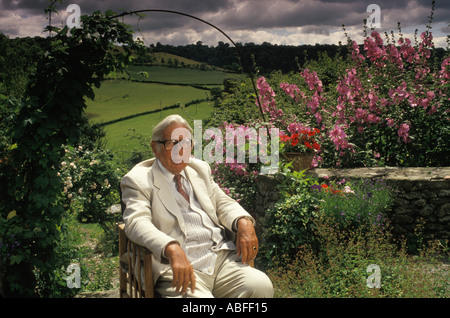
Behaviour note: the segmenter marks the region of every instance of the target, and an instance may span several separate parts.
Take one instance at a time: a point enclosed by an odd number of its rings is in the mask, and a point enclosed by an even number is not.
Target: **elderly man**
[[[125,206],[123,217],[127,236],[136,243],[146,247],[153,253],[153,274],[155,282],[155,291],[162,297],[273,297],[273,288],[271,282],[264,273],[248,265],[258,253],[258,242],[254,228],[254,219],[235,201],[225,194],[213,180],[208,163],[191,157],[192,145],[192,129],[180,115],[170,115],[154,128],[151,145],[155,158],[138,163],[121,181],[122,199]]]

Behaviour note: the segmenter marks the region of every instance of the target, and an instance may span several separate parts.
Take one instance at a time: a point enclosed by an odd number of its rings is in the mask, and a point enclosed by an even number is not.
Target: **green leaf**
[[[10,258],[10,265],[18,264],[22,262],[23,256],[19,254],[20,255],[12,255]]]

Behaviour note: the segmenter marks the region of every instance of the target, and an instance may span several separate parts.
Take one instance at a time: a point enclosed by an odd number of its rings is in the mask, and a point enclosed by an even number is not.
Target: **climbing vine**
[[[85,98],[94,98],[93,88],[98,87],[106,75],[113,71],[120,72],[130,63],[135,52],[142,49],[141,42],[133,40],[133,32],[129,26],[118,21],[113,11],[107,11],[106,13],[96,12],[81,17],[81,27],[69,29],[67,26],[63,28],[47,27],[46,31],[52,31],[48,47],[38,65],[35,73],[31,75],[24,97],[20,100],[9,100],[3,96],[1,103],[12,103],[18,111],[12,115],[7,149],[3,151],[0,163],[0,174],[2,181],[0,201],[0,271],[2,275],[4,292],[7,296],[44,297],[52,297],[52,286],[62,282],[56,282],[56,269],[68,265],[58,252],[65,229],[62,219],[65,212],[60,202],[63,188],[58,172],[64,153],[63,145],[75,145],[80,136],[83,119],[83,112],[86,107]],[[54,0],[45,12],[54,12]]]

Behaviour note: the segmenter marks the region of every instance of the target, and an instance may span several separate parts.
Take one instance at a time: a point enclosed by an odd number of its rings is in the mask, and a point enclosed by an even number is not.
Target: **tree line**
[[[316,60],[321,52],[326,52],[328,56],[347,55],[348,49],[346,45],[319,44],[313,45],[301,45],[297,46],[272,44],[265,42],[261,44],[249,43],[236,43],[237,48],[225,42],[218,42],[218,46],[211,46],[205,45],[200,40],[195,44],[173,46],[175,45],[156,43],[149,46],[147,50],[150,53],[164,52],[201,62],[214,66],[233,71],[240,71],[246,67],[253,67],[263,74],[278,70],[284,73],[296,71],[308,60]]]

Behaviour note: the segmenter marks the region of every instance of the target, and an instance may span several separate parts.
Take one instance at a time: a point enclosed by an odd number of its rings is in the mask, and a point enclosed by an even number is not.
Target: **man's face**
[[[153,152],[167,170],[175,175],[178,174],[187,166],[188,160],[191,154],[192,146],[182,145],[182,143],[176,144],[172,149],[168,150],[163,144],[159,144],[156,142],[152,142],[152,146]],[[184,126],[180,124],[172,124],[165,129],[162,140],[172,140],[179,141],[185,138],[188,138],[192,140],[189,130]],[[188,152],[184,153],[188,148],[189,150]]]

